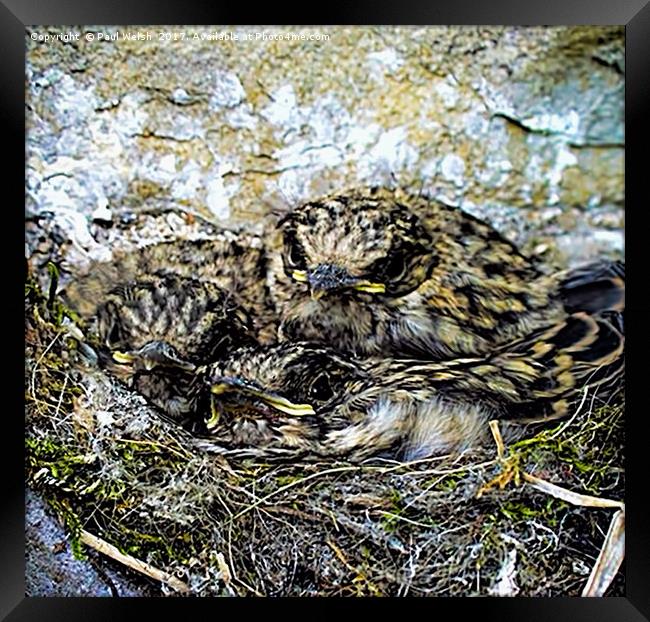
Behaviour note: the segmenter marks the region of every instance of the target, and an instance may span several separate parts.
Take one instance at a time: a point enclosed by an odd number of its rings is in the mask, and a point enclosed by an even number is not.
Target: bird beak
[[[375,283],[352,276],[342,267],[332,264],[321,264],[312,271],[306,273],[307,282],[309,283],[311,296],[313,300],[318,300],[324,295],[329,292],[346,289],[353,289],[368,293],[381,293],[385,292],[385,285],[381,283]]]
[[[312,406],[308,404],[296,404],[279,395],[268,393],[259,392],[255,396],[261,399],[266,403],[276,409],[286,414],[294,416],[302,416],[315,415],[315,412]]]
[[[307,416],[316,414],[312,406],[308,404],[297,404],[276,393],[263,391],[248,382],[235,378],[220,378],[211,385],[211,392],[212,396],[217,396],[229,392],[239,392],[259,399],[276,410],[292,416]]]
[[[157,367],[162,366],[171,367],[190,372],[195,371],[195,365],[164,352],[156,352],[154,357],[150,353],[138,351],[125,352],[115,351],[112,355],[113,360],[120,364],[131,364],[137,361],[141,361],[146,371],[151,371]]]
[[[214,395],[211,395],[210,404],[211,412],[211,416],[209,420],[205,424],[208,431],[210,431],[215,428],[218,424],[220,419],[220,411],[216,402]]]

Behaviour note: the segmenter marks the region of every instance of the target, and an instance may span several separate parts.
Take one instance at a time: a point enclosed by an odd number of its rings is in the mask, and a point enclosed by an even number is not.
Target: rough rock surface
[[[76,559],[73,555],[67,535],[48,507],[34,491],[27,489],[26,497],[26,595],[30,597],[39,596],[155,596],[159,593],[139,575],[129,576],[125,569],[98,556],[91,551],[89,559],[83,560]]]
[[[32,30],[27,35],[27,212],[55,222],[60,235],[100,260],[111,252],[92,237],[97,226],[114,222],[145,206],[177,206],[222,222],[257,222],[271,210],[286,208],[312,196],[367,181],[421,190],[487,218],[527,249],[562,263],[622,252],[624,123],[624,32],[621,27],[525,28],[480,27],[270,28],[196,28],[183,26],[159,28],[94,27]],[[79,33],[79,41],[39,40],[65,32]],[[317,40],[271,40],[287,33],[321,38]],[[126,34],[139,34],[152,40],[127,40]]]

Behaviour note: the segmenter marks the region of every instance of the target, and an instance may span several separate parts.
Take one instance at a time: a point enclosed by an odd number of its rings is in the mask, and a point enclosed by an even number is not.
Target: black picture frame
[[[650,104],[650,7],[649,0],[547,0],[537,3],[509,0],[436,2],[360,3],[332,12],[307,19],[298,14],[280,13],[275,3],[266,15],[243,5],[238,12],[231,7],[200,2],[157,0],[90,3],[79,0],[1,0],[0,5],[0,44],[2,85],[0,103],[5,155],[3,194],[6,215],[17,213],[15,205],[25,199],[19,182],[24,179],[24,166],[18,155],[24,146],[25,26],[39,24],[210,24],[217,23],[430,24],[590,25],[620,24],[626,26],[626,236],[627,278],[632,280],[627,303],[626,356],[633,361],[627,366],[626,409],[626,596],[617,598],[479,599],[408,600],[408,609],[420,609],[419,614],[461,617],[475,612],[483,619],[523,619],[531,622],[544,620],[637,621],[650,619],[650,531],[644,502],[648,486],[645,472],[646,438],[642,422],[647,410],[641,396],[643,361],[649,334],[642,323],[648,316],[648,305],[642,294],[644,263],[642,256],[644,174]],[[211,615],[229,615],[232,606],[243,613],[252,603],[247,599],[223,599],[217,603],[198,599],[154,599],[24,598],[24,482],[19,473],[24,462],[23,452],[19,366],[8,365],[5,375],[6,395],[17,396],[16,408],[9,398],[2,422],[7,428],[3,456],[7,461],[3,476],[0,557],[3,568],[0,581],[0,617],[12,622],[27,620],[114,620],[126,614],[153,617],[161,603],[170,615],[198,606],[217,607]],[[13,268],[17,261],[21,222],[17,217],[15,237],[8,231],[3,244],[10,253],[5,274],[17,273],[16,288],[23,288],[23,272]],[[371,616],[375,606],[387,607],[373,599],[360,602],[336,601],[318,604],[324,615],[330,607],[343,607],[352,614],[359,605]],[[310,603],[267,599],[263,604],[262,614],[279,605],[288,605],[293,613]],[[17,350],[21,347],[18,329],[4,332],[8,344],[15,333]],[[6,304],[13,313],[11,301],[19,299],[17,292],[8,294]],[[401,611],[405,603],[390,603]]]

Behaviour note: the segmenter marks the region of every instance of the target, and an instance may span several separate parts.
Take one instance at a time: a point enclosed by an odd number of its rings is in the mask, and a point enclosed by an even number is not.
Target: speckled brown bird
[[[286,340],[306,340],[327,344],[355,355],[383,355],[437,360],[457,356],[482,354],[546,325],[564,320],[568,313],[579,311],[622,310],[624,303],[624,265],[616,262],[599,262],[574,271],[549,275],[488,224],[464,212],[426,198],[384,189],[360,189],[308,202],[280,219],[273,244],[277,250],[270,264],[269,282],[281,316],[280,337]]]
[[[187,389],[197,365],[212,362],[235,348],[256,343],[251,319],[248,313],[238,305],[232,295],[212,283],[181,276],[159,273],[140,277],[112,289],[97,311],[96,330],[100,341],[98,351],[100,363],[107,369],[172,417],[178,418],[190,411]]]
[[[263,342],[270,342],[276,339],[277,326],[275,309],[267,287],[267,265],[265,245],[261,237],[253,233],[223,229],[206,238],[200,239],[178,239],[146,246],[129,252],[123,250],[114,251],[112,262],[95,262],[86,273],[75,277],[62,293],[67,303],[84,317],[92,317],[109,292],[119,284],[147,277],[152,274],[167,274],[180,277],[187,277],[216,286],[229,293],[233,300],[250,314],[256,338]]]
[[[228,446],[310,453],[322,456],[344,456],[355,460],[383,452],[405,460],[458,451],[479,441],[486,434],[488,419],[546,420],[568,415],[588,390],[591,394],[586,404],[597,404],[621,388],[624,368],[623,314],[614,311],[593,315],[583,312],[574,313],[556,325],[540,329],[486,357],[468,357],[442,362],[378,358],[354,359],[328,348],[306,343],[288,343],[238,350],[227,358],[198,371],[198,383],[212,395],[210,411],[203,414],[214,440]]]

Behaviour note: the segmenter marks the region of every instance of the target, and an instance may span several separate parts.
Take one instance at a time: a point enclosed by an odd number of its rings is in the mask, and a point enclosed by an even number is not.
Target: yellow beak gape
[[[212,395],[210,401],[211,415],[210,419],[206,422],[206,426],[208,430],[212,430],[216,427],[218,423],[220,418],[220,414],[217,408],[216,409],[215,401]]]
[[[310,404],[295,404],[284,398],[277,396],[271,396],[261,393],[257,395],[259,397],[265,402],[274,408],[289,415],[298,416],[314,415],[316,413]]]
[[[384,284],[380,283],[362,282],[355,285],[354,288],[356,290],[368,293],[384,293],[386,288]]]
[[[292,277],[297,281],[302,283],[306,283],[308,280],[307,272],[303,270],[293,270],[292,273]]]
[[[275,409],[290,415],[297,416],[316,415],[312,406],[308,404],[296,404],[282,397],[275,395],[270,395],[261,391],[257,391],[253,389],[247,388],[245,389],[239,389],[248,394],[259,398]],[[220,383],[212,385],[211,390],[212,395],[220,395],[228,391],[237,391],[238,389],[227,383]],[[215,418],[214,407],[213,410],[211,421]]]
[[[233,389],[232,385],[225,383],[218,383],[220,384],[215,384],[211,386],[211,393],[215,395],[219,395],[224,393],[228,391],[232,391]]]
[[[112,355],[113,360],[117,362],[117,363],[126,364],[133,362],[134,358],[131,354],[115,351]]]

